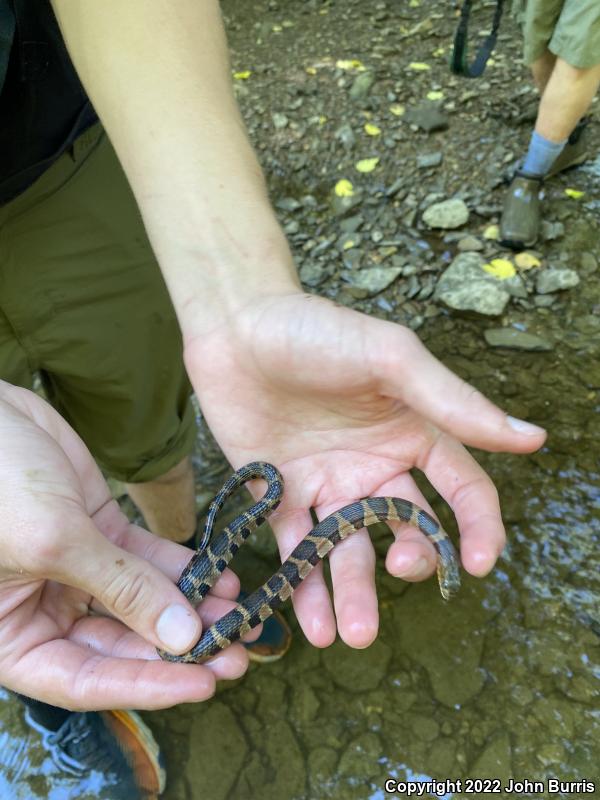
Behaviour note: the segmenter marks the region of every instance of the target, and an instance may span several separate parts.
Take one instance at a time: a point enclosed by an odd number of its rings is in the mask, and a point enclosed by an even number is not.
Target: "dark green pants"
[[[50,402],[81,436],[99,464],[110,476],[129,482],[143,482],[161,476],[194,448],[195,425],[190,386],[182,363],[182,344],[177,320],[158,266],[147,239],[138,209],[110,142],[98,124],[92,128],[21,196],[0,208],[0,379],[30,388],[34,371],[40,373]]]

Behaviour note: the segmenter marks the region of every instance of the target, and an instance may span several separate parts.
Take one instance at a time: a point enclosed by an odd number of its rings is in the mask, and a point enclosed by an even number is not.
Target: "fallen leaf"
[[[365,173],[369,173],[373,171],[376,167],[379,162],[379,157],[370,158],[359,160],[355,165],[358,172]]]
[[[427,93],[427,99],[433,101],[441,100],[444,96],[444,95],[443,91],[437,91],[433,90]]]
[[[348,59],[344,60],[340,60],[336,61],[336,67],[346,70],[357,70],[361,71],[365,70],[363,63],[357,59]]]
[[[533,268],[541,266],[541,262],[537,257],[530,253],[525,251],[518,253],[515,257],[515,263],[518,268],[523,270],[527,270]]]
[[[354,194],[354,189],[353,185],[349,180],[345,179],[341,179],[336,183],[334,191],[337,196],[342,197],[352,197]]]
[[[409,65],[409,69],[411,69],[417,71],[421,71],[430,70],[431,68],[429,64],[422,62],[411,62]]]
[[[489,274],[500,280],[504,280],[514,276],[516,272],[515,268],[512,262],[506,259],[498,258],[492,260],[490,263],[483,265],[483,269]]]
[[[582,198],[585,194],[585,192],[578,190],[568,188],[566,189],[565,190],[565,194],[571,198],[577,200]]]
[[[249,70],[234,72],[232,77],[236,80],[245,80],[249,78],[253,71]]]
[[[400,104],[392,104],[389,108],[390,112],[396,116],[400,116],[404,115],[405,111],[405,106],[404,106]]]
[[[364,127],[366,133],[371,136],[377,136],[381,134],[381,129],[373,123],[366,123]]]
[[[310,66],[305,68],[306,73],[312,76],[316,75],[317,73],[317,69],[314,67]]]
[[[490,225],[483,231],[483,237],[488,240],[492,240],[497,241],[499,238],[499,225]]]

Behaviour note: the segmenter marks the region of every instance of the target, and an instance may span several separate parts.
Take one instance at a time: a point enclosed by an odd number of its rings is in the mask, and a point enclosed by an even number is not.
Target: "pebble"
[[[448,127],[448,119],[447,115],[443,113],[438,102],[427,101],[408,109],[403,117],[407,122],[416,126],[428,132],[444,130]]]
[[[580,281],[578,274],[572,269],[547,269],[538,274],[536,284],[536,289],[539,294],[545,294],[574,287],[578,285]]]
[[[553,345],[548,341],[541,337],[512,328],[492,328],[484,331],[484,336],[487,343],[492,347],[531,351],[549,351],[553,349]]]
[[[432,205],[427,208],[423,214],[423,221],[432,228],[451,229],[459,228],[469,220],[469,210],[464,201],[457,198],[452,198]]]
[[[343,277],[349,285],[348,291],[356,298],[366,298],[374,295],[391,285],[402,272],[400,267],[375,267],[365,268],[355,272],[344,273]]]
[[[469,252],[480,251],[484,249],[484,244],[480,240],[475,237],[471,236],[466,237],[462,238],[458,241],[457,248],[460,252]]]
[[[360,73],[355,79],[351,86],[349,94],[351,99],[357,101],[366,98],[375,82],[375,76],[373,72],[369,70]]]
[[[441,164],[443,159],[443,155],[441,151],[436,152],[419,155],[418,154],[416,162],[418,168],[423,169],[427,168],[436,167]]]

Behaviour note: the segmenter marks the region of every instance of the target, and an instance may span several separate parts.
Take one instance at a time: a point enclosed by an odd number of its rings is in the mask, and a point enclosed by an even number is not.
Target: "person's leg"
[[[556,56],[547,49],[530,66],[534,83],[541,97],[550,78],[556,62]]]
[[[546,140],[557,143],[565,142],[589,108],[600,86],[600,63],[588,68],[575,68],[561,58],[557,58],[541,99],[535,131]]]
[[[181,543],[188,542],[195,533],[196,529],[195,484],[191,458],[188,456],[162,475],[150,481],[126,484],[129,495],[143,515],[147,526],[154,534]]]

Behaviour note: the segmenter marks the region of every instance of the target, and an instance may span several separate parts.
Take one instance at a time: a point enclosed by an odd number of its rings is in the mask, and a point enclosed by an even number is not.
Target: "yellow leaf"
[[[312,76],[316,75],[317,73],[317,69],[314,67],[310,66],[305,68],[306,73]]]
[[[379,162],[379,157],[369,158],[360,160],[356,162],[355,166],[358,171],[362,173],[369,173],[373,171],[376,167]]]
[[[278,24],[274,24],[272,27],[272,31],[277,33],[282,31],[283,30],[282,26]]]
[[[245,80],[249,78],[253,71],[249,70],[234,72],[232,77],[236,80]]]
[[[437,91],[433,90],[427,93],[427,99],[432,101],[441,100],[444,96],[444,95],[443,91]]]
[[[402,116],[405,112],[405,108],[403,105],[399,104],[392,104],[389,108],[390,112],[396,116]]]
[[[506,259],[498,258],[483,266],[484,271],[498,279],[503,280],[510,278],[516,274],[515,268],[512,262]]]
[[[343,246],[343,250],[353,249],[351,248],[355,247],[356,243],[354,240],[349,239],[344,242]]]
[[[349,59],[345,60],[340,60],[336,61],[336,67],[346,70],[364,70],[365,68],[363,64],[360,60],[356,59]]]
[[[585,192],[573,189],[568,188],[566,189],[565,190],[565,194],[571,198],[574,199],[581,199],[585,194]]]
[[[489,58],[487,62],[487,66],[495,66],[496,62],[493,58]]]
[[[328,118],[324,115],[320,115],[318,119],[318,124],[321,125],[325,124],[327,122]]]
[[[523,270],[527,270],[533,268],[541,266],[541,262],[537,257],[530,253],[525,251],[518,253],[515,257],[515,263],[518,268]]]
[[[420,0],[410,0],[409,5],[409,6],[414,8],[420,6]]]
[[[430,70],[431,68],[429,64],[422,62],[411,62],[409,65],[409,69],[411,69],[417,71],[421,71]]]
[[[377,136],[381,134],[381,129],[374,124],[370,123],[366,123],[364,127],[366,133],[371,136]]]
[[[439,47],[433,52],[433,56],[435,57],[439,57],[445,54],[447,50],[443,47]]]
[[[493,240],[497,241],[499,238],[499,225],[490,225],[484,230],[483,235],[484,239]]]
[[[354,194],[354,189],[353,185],[349,180],[345,179],[341,179],[336,183],[334,191],[337,196],[342,197],[352,197]]]

